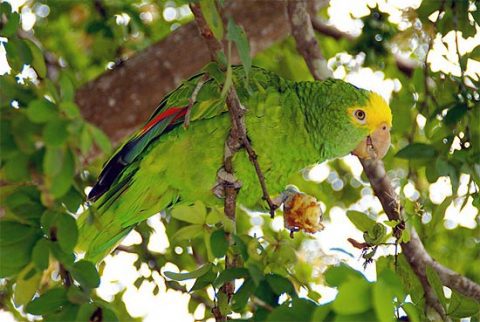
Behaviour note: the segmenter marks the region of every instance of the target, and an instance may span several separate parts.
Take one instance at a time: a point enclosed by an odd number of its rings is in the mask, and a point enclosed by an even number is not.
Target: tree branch
[[[287,10],[292,34],[296,41],[296,46],[299,53],[304,57],[308,57],[310,58],[305,60],[310,71],[315,79],[325,79],[332,76],[332,72],[328,69],[326,60],[318,49],[318,43],[315,37],[310,16],[307,10],[307,1],[301,0],[299,1],[289,1],[287,5]]]
[[[480,301],[480,286],[467,278],[456,273],[436,262],[429,255],[424,248],[422,243],[414,229],[411,234],[411,238],[409,242],[401,244],[402,250],[407,260],[415,273],[421,282],[425,292],[427,303],[433,307],[442,317],[446,316],[445,312],[434,292],[427,279],[425,270],[428,265],[435,269],[444,285],[464,295]],[[382,161],[378,160],[364,160],[360,159],[366,174],[376,195],[379,199],[385,212],[390,220],[402,220],[402,210],[395,192],[386,174]],[[312,66],[316,65],[312,62],[322,56],[319,52],[312,56],[309,54],[311,50],[320,51],[318,47],[310,47],[308,51],[303,49],[301,52],[308,65]],[[304,40],[299,39],[298,33],[293,33],[298,45],[304,43]],[[319,72],[311,74],[318,80],[322,80]],[[296,2],[291,2],[288,6],[297,6]],[[292,28],[301,28],[295,24],[292,24]],[[295,14],[295,10],[289,10],[289,13]],[[302,29],[309,32],[308,26]],[[294,16],[289,20],[295,20]]]
[[[226,172],[226,176],[217,176],[223,187],[224,199],[224,211],[226,216],[235,223],[236,217],[236,203],[237,193],[239,188],[236,184],[234,177],[233,158],[235,154],[242,146],[242,137],[246,137],[246,131],[244,119],[245,107],[244,109],[239,100],[233,84],[228,91],[226,101],[231,119],[231,130],[225,142],[223,169],[218,170]],[[211,59],[218,62],[221,66],[225,68],[221,63],[217,61],[219,53],[223,51],[223,46],[214,36],[205,19],[198,3],[190,3],[190,8],[195,18],[198,29],[206,44],[209,50]],[[220,290],[226,295],[229,303],[234,293],[235,286],[233,281],[225,283]],[[226,321],[227,317],[223,315],[219,307],[215,306],[211,309],[216,321]],[[225,269],[236,267],[237,263],[236,257],[225,255]],[[232,241],[232,237],[228,233],[228,237],[230,244]],[[225,177],[233,178],[233,180],[224,180]]]
[[[421,281],[426,279],[425,267],[430,266],[435,269],[441,280],[442,284],[464,295],[480,301],[480,286],[471,280],[445,267],[432,259],[425,249],[416,231],[412,229],[410,241],[406,243],[401,244],[402,250],[408,262]],[[379,199],[385,212],[390,220],[400,220],[402,217],[402,210],[399,204],[398,199],[384,169],[383,164],[380,160],[360,160],[364,168],[364,170],[371,183],[373,189],[376,195]]]

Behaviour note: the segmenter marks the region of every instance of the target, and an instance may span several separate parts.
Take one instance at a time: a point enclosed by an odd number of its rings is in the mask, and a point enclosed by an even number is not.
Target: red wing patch
[[[145,133],[149,130],[159,122],[166,118],[170,116],[175,115],[175,117],[170,121],[169,125],[173,123],[177,120],[182,117],[186,114],[188,109],[183,107],[171,107],[158,115],[144,126],[141,130],[139,134],[139,135],[143,135]]]

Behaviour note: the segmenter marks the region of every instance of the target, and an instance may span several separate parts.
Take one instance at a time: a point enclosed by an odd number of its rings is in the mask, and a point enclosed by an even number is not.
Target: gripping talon
[[[237,190],[241,188],[242,184],[241,183],[233,174],[226,172],[224,168],[223,167],[218,170],[216,183],[212,189],[213,194],[217,197],[220,198],[225,198],[225,191],[224,187],[226,184],[231,185]]]

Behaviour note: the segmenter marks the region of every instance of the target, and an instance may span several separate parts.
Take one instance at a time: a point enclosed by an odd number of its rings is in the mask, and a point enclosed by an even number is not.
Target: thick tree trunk
[[[193,22],[178,29],[164,39],[132,57],[112,70],[103,74],[98,78],[89,82],[79,89],[76,94],[76,101],[80,108],[84,117],[101,128],[116,143],[135,129],[150,115],[165,94],[176,87],[181,81],[189,77],[211,60],[207,47]],[[252,55],[269,47],[275,42],[285,38],[289,32],[288,18],[285,14],[285,1],[270,1],[266,0],[244,1],[227,1],[226,14],[232,14],[236,22],[244,27],[250,42]]]

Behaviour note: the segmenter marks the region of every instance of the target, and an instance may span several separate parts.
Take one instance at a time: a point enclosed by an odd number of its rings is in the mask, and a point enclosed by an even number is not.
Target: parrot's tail
[[[86,253],[84,258],[95,263],[99,262],[113,250],[121,241],[136,225],[132,225],[128,227],[121,227],[119,223],[108,216],[108,214],[102,214],[102,216],[96,216],[94,207],[90,207],[80,215],[77,221],[79,232],[79,242],[78,240],[76,251],[80,253]]]

